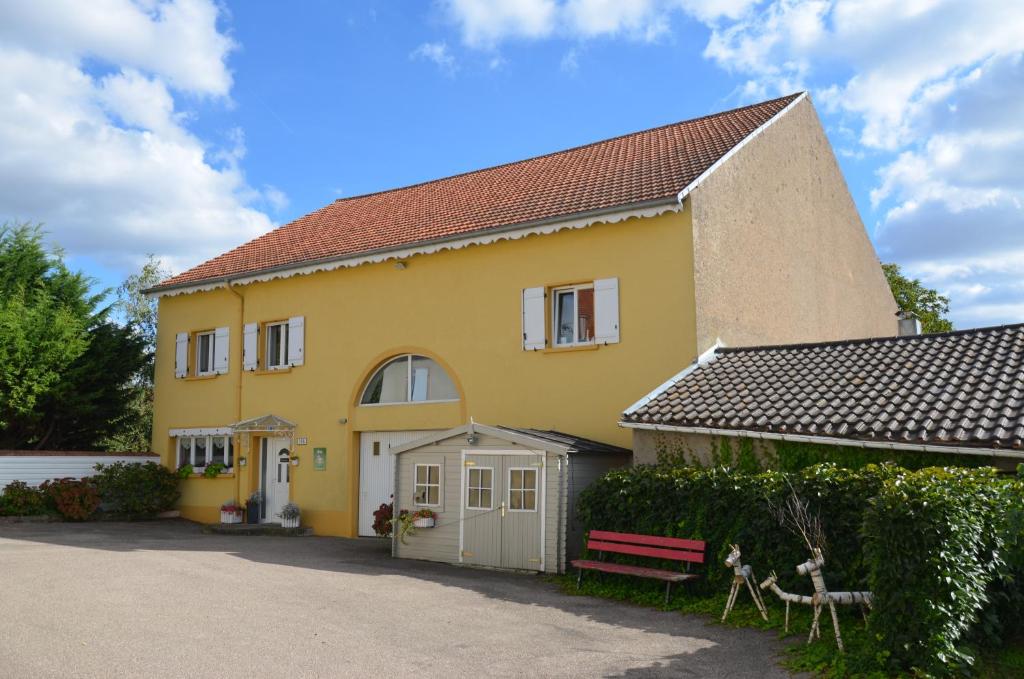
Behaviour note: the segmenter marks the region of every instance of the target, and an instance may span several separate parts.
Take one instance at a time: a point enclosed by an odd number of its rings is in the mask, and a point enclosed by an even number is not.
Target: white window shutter
[[[617,278],[594,280],[595,318],[595,341],[599,344],[608,344],[620,342],[619,321],[619,301],[618,282]]]
[[[228,327],[216,328],[215,334],[214,349],[214,371],[219,374],[226,374],[229,370],[229,361],[230,339]]]
[[[522,290],[522,333],[523,349],[527,351],[544,349],[546,344],[545,339],[545,287],[535,287]]]
[[[288,322],[288,334],[287,357],[289,365],[296,366],[301,366],[304,362],[304,317],[299,316],[290,318]]]
[[[258,367],[258,323],[249,323],[244,325],[243,334],[243,370],[248,371],[255,371]]]
[[[175,373],[175,377],[180,378],[188,376],[188,353],[189,333],[185,332],[176,333]]]

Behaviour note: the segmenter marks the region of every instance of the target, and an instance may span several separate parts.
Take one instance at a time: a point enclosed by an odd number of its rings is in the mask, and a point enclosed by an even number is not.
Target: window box
[[[413,520],[413,526],[417,528],[431,528],[435,526],[435,517],[421,517]]]

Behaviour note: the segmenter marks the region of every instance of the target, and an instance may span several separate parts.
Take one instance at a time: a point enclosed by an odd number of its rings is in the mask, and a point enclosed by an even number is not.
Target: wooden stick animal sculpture
[[[810,576],[816,592],[812,596],[798,595],[785,592],[777,585],[777,577],[774,572],[760,585],[761,589],[770,589],[782,600],[786,602],[785,632],[789,630],[789,607],[792,602],[813,606],[813,620],[808,640],[808,644],[815,638],[820,638],[820,614],[823,606],[828,605],[832,618],[838,649],[844,651],[835,604],[850,605],[859,604],[870,608],[873,602],[872,592],[829,592],[826,588],[822,571],[825,562],[820,549],[816,547],[813,551],[813,558],[797,566],[797,574]]]
[[[759,590],[754,585],[755,580],[751,565],[742,565],[739,545],[731,545],[731,551],[725,562],[726,566],[734,569],[734,579],[722,618],[723,623],[734,606],[741,586],[745,583],[763,619],[768,622],[768,615]]]

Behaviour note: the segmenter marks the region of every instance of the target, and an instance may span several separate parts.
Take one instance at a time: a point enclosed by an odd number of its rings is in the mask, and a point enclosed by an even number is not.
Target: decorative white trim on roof
[[[231,435],[234,433],[232,427],[202,427],[198,428],[174,428],[169,430],[169,437],[175,437],[202,436],[210,436]]]
[[[807,97],[808,93],[804,91],[786,106],[745,137],[710,166],[688,185],[678,193],[677,198],[678,202],[681,206],[685,198],[716,170],[746,145],[761,134],[775,122]]]
[[[767,440],[776,440],[853,447],[937,453],[959,454],[1016,459],[1024,459],[1024,452],[997,448],[979,448],[949,445],[919,444],[885,441],[873,441],[858,439],[756,431],[639,423],[619,421],[619,426],[630,429],[647,430],[735,437],[743,437]]]
[[[695,361],[678,373],[657,387],[624,411],[623,415],[627,416],[632,414],[665,391],[679,382],[698,368],[712,361],[716,356],[716,351],[720,348],[725,346],[721,339],[717,338],[715,343],[698,357]]]
[[[224,277],[209,282],[151,291],[145,294],[152,297],[174,296],[218,289],[233,285],[242,285],[357,266],[394,260],[401,260],[417,255],[431,254],[447,250],[458,250],[474,245],[484,245],[506,240],[516,240],[533,235],[545,235],[565,230],[586,228],[594,225],[618,223],[633,218],[647,218],[681,210],[681,205],[670,199],[621,210],[590,213],[570,219],[549,219],[521,227],[502,230],[493,230],[437,241],[414,244],[407,247],[387,249],[366,254],[339,257],[307,264],[300,263],[258,273]]]
[[[230,426],[234,433],[244,432],[291,432],[295,430],[297,426],[295,423],[275,415],[270,414],[241,421]]]
[[[501,427],[496,427],[472,422],[446,431],[436,431],[418,439],[392,448],[388,451],[394,455],[400,454],[458,436],[472,434],[483,434],[509,442],[516,443],[532,450],[522,451],[526,453],[544,451],[560,454],[566,454],[573,449],[571,445],[561,443],[508,430]],[[468,448],[474,447],[467,443]]]

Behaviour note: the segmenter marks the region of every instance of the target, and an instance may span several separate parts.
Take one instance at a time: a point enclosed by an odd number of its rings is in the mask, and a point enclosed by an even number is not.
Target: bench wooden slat
[[[694,563],[704,563],[704,553],[631,544],[597,541],[592,539],[587,543],[588,550],[626,554]]]
[[[706,545],[704,541],[688,539],[627,533],[599,530],[590,530],[589,539],[610,542],[621,542],[704,552]]]
[[[679,582],[700,577],[695,574],[636,566],[606,562],[583,560],[573,560],[570,565],[577,568],[589,570],[595,570],[609,573],[631,575],[652,579],[657,579],[670,582]]]

